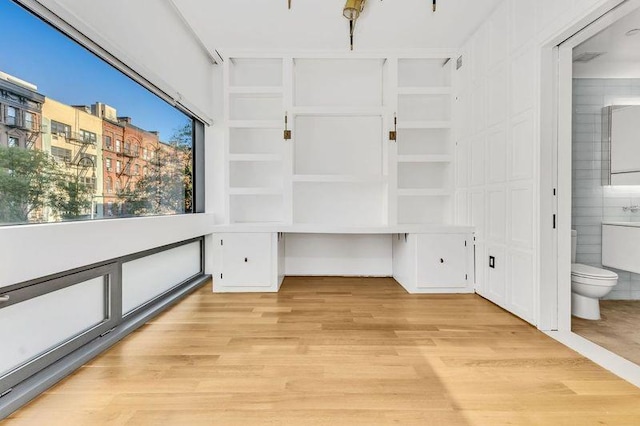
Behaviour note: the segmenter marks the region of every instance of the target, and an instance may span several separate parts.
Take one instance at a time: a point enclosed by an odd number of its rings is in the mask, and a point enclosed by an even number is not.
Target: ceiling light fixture
[[[347,0],[343,9],[343,16],[349,20],[350,30],[349,29],[350,43],[350,49],[353,50],[353,43],[354,33],[356,22],[360,15],[363,11],[367,0]],[[432,0],[432,11],[436,12],[437,0]],[[290,0],[289,5],[290,7]]]
[[[640,28],[635,28],[630,30],[625,33],[626,36],[634,36],[640,34]]]
[[[355,27],[356,22],[360,14],[364,9],[365,4],[367,0],[347,0],[343,10],[343,16],[349,20],[350,30],[350,47],[353,51],[353,39]]]

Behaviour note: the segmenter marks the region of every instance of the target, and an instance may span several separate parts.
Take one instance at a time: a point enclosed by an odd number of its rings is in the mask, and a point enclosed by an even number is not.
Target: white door
[[[263,286],[267,287],[271,285],[272,233],[229,233],[222,238],[222,259],[221,280],[224,286]]]
[[[467,267],[467,252],[471,243],[465,234],[424,234],[418,236],[417,249],[417,288],[466,287],[469,279]]]

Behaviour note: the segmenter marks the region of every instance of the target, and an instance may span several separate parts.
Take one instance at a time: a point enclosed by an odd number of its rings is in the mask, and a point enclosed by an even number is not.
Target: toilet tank
[[[571,263],[576,263],[576,256],[577,236],[577,231],[575,230],[571,230]]]

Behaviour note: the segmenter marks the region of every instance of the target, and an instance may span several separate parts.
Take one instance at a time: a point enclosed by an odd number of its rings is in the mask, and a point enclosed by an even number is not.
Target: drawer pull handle
[[[248,262],[248,258],[245,257],[244,260],[244,262]]]
[[[440,263],[444,263],[444,259],[440,258]]]
[[[8,295],[1,295],[0,298],[0,302],[8,302],[10,300],[10,296]]]

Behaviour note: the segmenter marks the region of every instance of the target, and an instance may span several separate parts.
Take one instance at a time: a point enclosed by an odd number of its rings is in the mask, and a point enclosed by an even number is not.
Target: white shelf
[[[398,121],[397,128],[400,129],[444,129],[451,128],[452,124],[451,121]]]
[[[236,187],[234,188],[229,188],[229,194],[232,195],[282,195],[283,191],[281,188],[255,188],[251,187],[247,188],[242,188]]]
[[[283,92],[283,88],[280,86],[231,86],[228,90],[230,94],[266,94],[281,95]]]
[[[275,128],[284,129],[284,124],[283,120],[230,120],[227,125],[231,128]]]
[[[295,107],[290,111],[295,115],[311,115],[334,116],[380,116],[384,114],[385,110],[382,106],[370,107],[333,106],[298,106],[300,107]]]
[[[282,156],[279,154],[229,154],[229,161],[246,162],[254,161],[259,162],[277,162],[282,161]]]
[[[398,196],[448,196],[452,195],[452,191],[448,189],[443,189],[439,188],[435,189],[428,188],[430,189],[416,188],[411,188],[409,189],[398,189]]]
[[[442,154],[444,155],[398,155],[396,160],[400,163],[447,163],[452,161],[453,157],[450,155]]]
[[[293,182],[316,182],[320,183],[324,182],[339,183],[382,183],[387,181],[387,177],[379,175],[293,175]]]
[[[452,90],[450,86],[444,86],[440,87],[398,87],[398,95],[442,95],[451,94]]]

